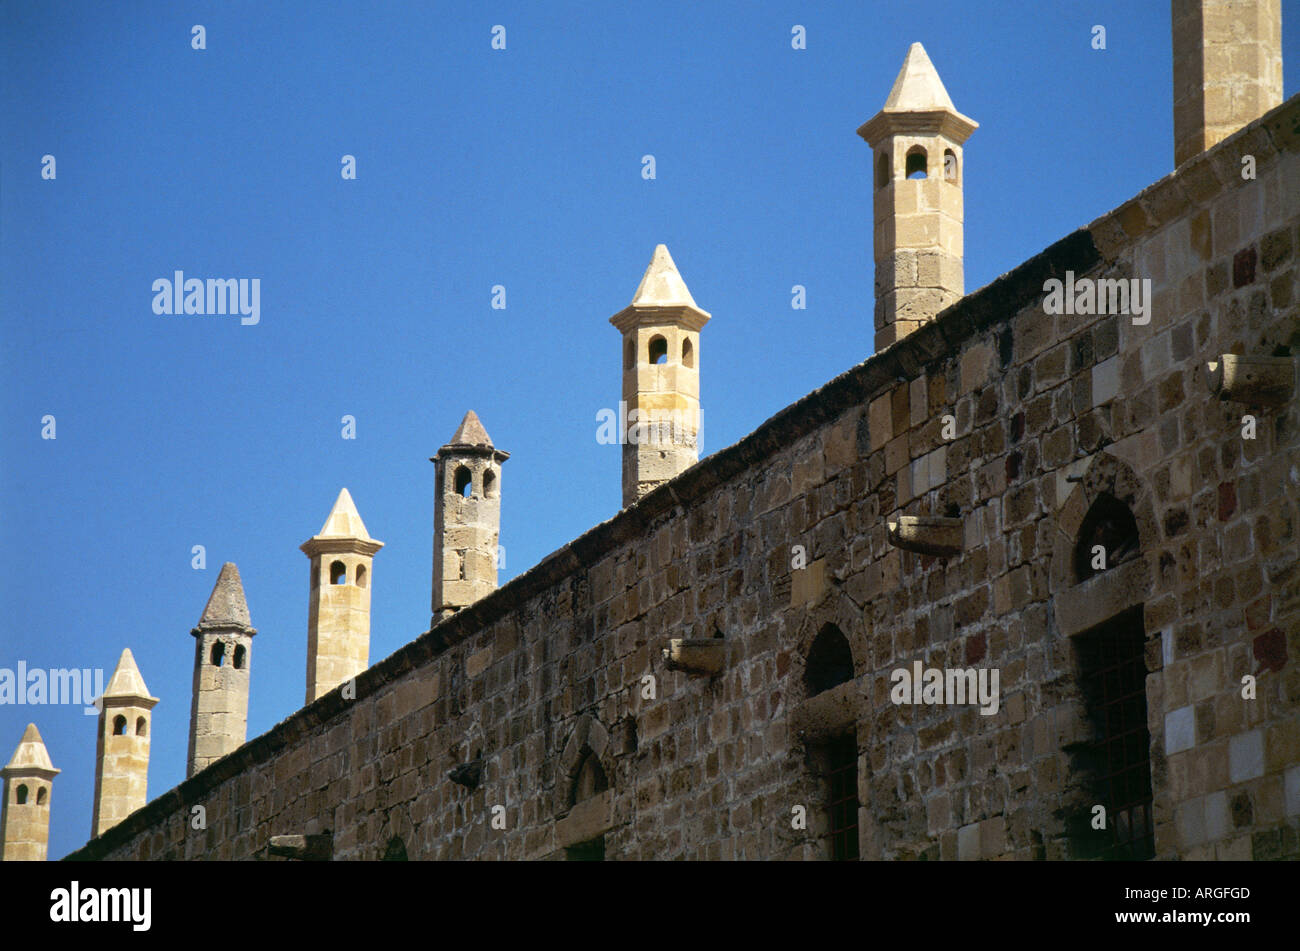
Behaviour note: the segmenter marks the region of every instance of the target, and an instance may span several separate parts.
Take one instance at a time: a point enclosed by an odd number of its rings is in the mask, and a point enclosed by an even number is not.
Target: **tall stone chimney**
[[[625,508],[698,462],[700,423],[700,332],[712,316],[697,306],[665,245],[659,244],[630,304],[609,319],[622,336],[623,372],[622,401],[626,408],[627,439],[622,448],[622,499]]]
[[[875,329],[874,348],[877,353],[931,320],[964,295],[963,251],[963,144],[979,124],[957,111],[921,43],[913,43],[882,110],[857,130],[873,151],[874,187]]]
[[[321,531],[299,547],[310,560],[310,580],[306,688],[306,703],[311,703],[368,668],[373,557],[383,546],[382,542],[370,537],[347,488],[342,488]]]
[[[1173,78],[1175,165],[1181,164],[1219,142],[1282,102],[1281,0],[1172,0]]]
[[[99,836],[147,803],[147,775],[150,750],[151,711],[159,699],[151,696],[129,649],[124,649],[100,700],[92,826],[92,836]]]
[[[190,631],[196,640],[193,678],[187,778],[245,744],[251,668],[251,641],[256,632],[251,623],[241,579],[236,564],[228,562],[223,565],[198,625]]]

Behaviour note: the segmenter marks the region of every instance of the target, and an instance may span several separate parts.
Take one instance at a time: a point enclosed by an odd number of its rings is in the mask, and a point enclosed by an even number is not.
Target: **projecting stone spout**
[[[662,655],[668,669],[684,671],[688,673],[712,676],[721,671],[724,665],[725,651],[725,642],[718,638],[700,638],[686,639],[678,638],[669,640],[669,647],[662,649]]]
[[[304,861],[331,861],[333,852],[332,833],[311,835],[275,835],[270,838],[269,855]]]
[[[1295,386],[1295,359],[1291,357],[1271,357],[1224,354],[1218,360],[1207,363],[1207,381],[1210,391],[1222,400],[1274,407],[1283,405],[1293,397]]]
[[[897,522],[888,522],[888,539],[895,547],[923,554],[941,557],[947,557],[959,554],[963,547],[963,522],[961,518],[936,516],[900,516]]]
[[[473,791],[480,784],[484,764],[481,757],[468,762],[460,764],[448,773],[448,779]]]

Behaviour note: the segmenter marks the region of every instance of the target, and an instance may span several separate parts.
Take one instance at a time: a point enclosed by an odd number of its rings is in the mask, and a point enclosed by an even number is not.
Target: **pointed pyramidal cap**
[[[311,557],[320,552],[351,552],[374,555],[384,544],[369,535],[346,486],[340,492],[320,532],[299,548]]]
[[[37,774],[49,779],[61,771],[53,766],[41,736],[34,723],[29,723],[8,765],[1,771],[6,775],[26,775]]]
[[[712,316],[699,308],[692,296],[665,245],[660,243],[655,249],[651,261],[638,286],[630,305],[610,319],[611,323],[624,333],[637,323],[651,324],[678,321],[687,324],[692,330],[699,331]]]
[[[886,101],[884,110],[897,112],[944,109],[956,112],[955,107],[933,65],[921,43],[915,41],[910,47],[900,71]]]
[[[978,123],[957,111],[929,57],[921,44],[917,42],[912,44],[881,112],[858,129],[858,134],[874,147],[884,137],[898,133],[943,134],[961,145],[977,127]]]
[[[103,692],[103,699],[128,699],[146,701],[150,707],[158,701],[150,695],[130,649],[126,648],[122,652],[116,668]]]
[[[327,519],[317,537],[338,537],[368,540],[371,539],[348,491],[345,486],[340,492]]]
[[[635,306],[667,306],[678,305],[697,306],[665,245],[659,244],[655,249],[650,263],[634,295],[632,303]]]
[[[448,445],[471,445],[492,448],[492,441],[475,412],[471,409],[466,414]]]
[[[198,624],[192,633],[196,634],[205,629],[243,629],[250,633],[255,633],[251,627],[251,621],[240,576],[235,563],[227,562],[223,566]]]
[[[502,463],[511,454],[495,448],[487,432],[476,413],[471,408],[465,415],[450,441],[439,449],[437,456],[430,459],[436,462],[439,457],[466,454],[481,456],[489,456]]]

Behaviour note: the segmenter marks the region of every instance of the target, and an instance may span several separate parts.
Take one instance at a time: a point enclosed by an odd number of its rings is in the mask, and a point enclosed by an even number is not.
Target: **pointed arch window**
[[[1081,524],[1076,544],[1074,563],[1078,581],[1084,581],[1103,571],[1139,555],[1140,543],[1136,519],[1128,506],[1109,494],[1102,494],[1093,503]]]
[[[835,624],[827,624],[822,627],[809,650],[805,673],[805,682],[810,697],[821,693],[852,680],[854,675],[852,654],[847,639]]]

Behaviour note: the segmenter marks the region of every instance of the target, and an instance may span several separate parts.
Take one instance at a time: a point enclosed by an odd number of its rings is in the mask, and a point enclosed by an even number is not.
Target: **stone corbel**
[[[272,836],[270,840],[269,851],[272,856],[278,856],[305,861],[329,861],[332,857],[332,833],[312,835],[284,835]]]
[[[1293,397],[1295,389],[1295,359],[1291,357],[1271,357],[1222,354],[1218,360],[1206,363],[1207,383],[1211,393],[1223,400],[1276,408],[1285,404]]]
[[[667,648],[662,649],[662,655],[668,670],[678,670],[693,674],[710,676],[715,675],[723,669],[725,658],[725,640],[718,638],[676,638],[670,640]]]
[[[900,516],[897,521],[888,522],[888,537],[891,544],[900,549],[938,557],[950,557],[961,553],[963,546],[963,519],[954,517],[934,516]]]

